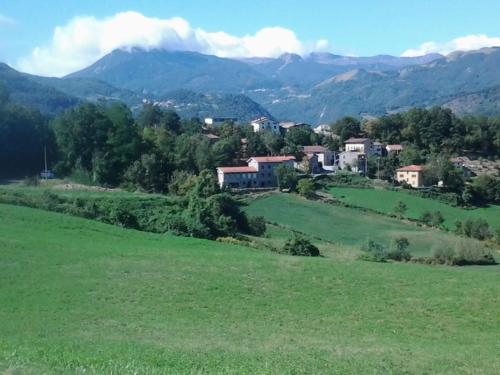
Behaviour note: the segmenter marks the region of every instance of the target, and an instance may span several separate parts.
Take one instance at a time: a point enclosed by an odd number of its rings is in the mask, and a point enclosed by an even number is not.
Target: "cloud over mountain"
[[[47,45],[36,47],[29,56],[19,59],[16,65],[20,70],[35,74],[61,76],[85,67],[117,48],[126,49],[140,47],[145,49],[162,48],[173,50],[191,51],[216,55],[220,57],[276,57],[286,52],[302,54],[315,50],[324,50],[328,45],[327,40],[319,40],[309,45],[299,40],[293,31],[279,27],[270,27],[259,30],[254,35],[234,36],[222,31],[211,32],[198,28],[194,28],[185,20],[178,17],[167,19],[147,17],[138,12],[128,11],[103,19],[92,17],[76,17],[63,26],[56,27],[51,42]]]
[[[442,43],[431,41],[421,44],[418,48],[405,50],[402,55],[404,57],[412,57],[425,55],[431,53],[439,53],[445,55],[455,51],[466,51],[475,50],[486,47],[500,46],[500,37],[490,37],[484,34],[473,34],[454,39],[450,41]]]

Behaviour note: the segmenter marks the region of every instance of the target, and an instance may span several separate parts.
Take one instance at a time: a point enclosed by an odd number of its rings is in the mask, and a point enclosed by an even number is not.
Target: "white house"
[[[266,117],[262,117],[260,118],[252,121],[251,124],[252,127],[254,132],[269,131],[276,134],[280,133],[280,127],[278,123],[269,119]]]
[[[295,158],[294,156],[266,156],[262,157],[252,157],[247,160],[247,166],[237,167],[217,167],[218,180],[220,187],[243,188],[257,188],[276,187],[277,185],[275,170],[278,166],[283,165],[293,169]]]
[[[345,141],[345,152],[360,152],[368,155],[369,156],[382,156],[383,151],[383,147],[382,143],[378,142],[373,142],[368,138],[351,138]]]
[[[370,139],[368,138],[350,138],[344,142],[345,144],[345,151],[348,152],[359,152],[367,154],[371,152],[372,143]]]

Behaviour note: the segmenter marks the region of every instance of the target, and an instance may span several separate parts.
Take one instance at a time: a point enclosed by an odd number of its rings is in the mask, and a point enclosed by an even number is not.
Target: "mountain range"
[[[144,50],[136,48],[129,50],[115,50],[84,69],[62,78],[40,77],[18,72],[4,64],[0,64],[0,78],[14,101],[37,108],[50,114],[72,107],[83,100],[100,101],[122,101],[138,110],[144,101],[154,101],[167,108],[175,109],[183,116],[220,116],[237,117],[244,121],[263,115],[282,120],[292,120],[314,124],[327,123],[346,115],[359,117],[382,115],[415,107],[445,106],[460,114],[500,114],[500,48],[489,48],[467,52],[456,52],[446,56],[434,54],[411,58],[389,56],[359,57],[341,56],[328,53],[313,53],[304,57],[293,54],[285,54],[277,58],[258,58],[230,59],[190,52],[159,50]]]

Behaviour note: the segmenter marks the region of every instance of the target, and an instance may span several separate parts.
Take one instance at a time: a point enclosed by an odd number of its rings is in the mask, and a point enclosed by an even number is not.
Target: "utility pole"
[[[378,157],[377,160],[377,179],[380,180],[380,167],[379,165],[380,161],[380,157]]]
[[[47,157],[46,146],[44,146],[44,161],[45,171],[44,169],[45,175],[45,180],[47,180],[48,176],[47,159]]]

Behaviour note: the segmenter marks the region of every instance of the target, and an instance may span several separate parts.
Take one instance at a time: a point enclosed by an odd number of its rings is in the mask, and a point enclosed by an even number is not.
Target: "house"
[[[415,188],[419,188],[424,186],[423,179],[423,170],[424,170],[423,166],[417,165],[409,165],[396,170],[396,180],[400,183],[405,183]]]
[[[339,154],[338,164],[341,170],[350,170],[361,174],[366,175],[367,161],[366,157],[367,157],[365,153],[356,151],[346,151]]]
[[[389,144],[391,145],[386,145],[385,149],[389,155],[396,155],[400,153],[403,149],[403,146],[400,144]]]
[[[368,138],[350,138],[344,142],[345,146],[345,151],[351,151],[360,152],[365,154],[369,156],[382,156],[383,152],[383,144],[377,141],[373,142]]]
[[[279,134],[280,132],[280,128],[279,124],[274,121],[271,120],[266,117],[262,117],[260,118],[252,121],[251,124],[252,127],[254,132],[271,131],[272,133]]]
[[[220,187],[243,188],[257,188],[276,187],[277,185],[275,170],[278,166],[283,165],[293,169],[295,158],[294,156],[266,156],[262,157],[252,157],[247,160],[247,166],[237,167],[217,167],[218,180]]]
[[[345,144],[345,151],[348,152],[350,151],[363,153],[368,155],[371,151],[372,147],[372,143],[370,139],[368,138],[350,138],[344,142]]]
[[[318,163],[320,168],[324,167],[331,166],[334,164],[334,157],[333,152],[322,146],[304,146],[303,148],[303,152],[307,155],[313,154],[318,156]]]
[[[236,123],[237,119],[236,118],[222,117],[212,117],[208,118],[205,118],[204,121],[205,125],[209,128],[211,128],[219,126],[225,123]]]
[[[339,137],[331,131],[331,129],[330,125],[325,124],[321,124],[313,129],[313,131],[317,134],[318,134],[330,137],[334,139]]]
[[[306,154],[302,160],[301,162],[296,162],[295,164],[295,168],[306,174],[317,174],[321,173],[322,169],[318,161],[318,155],[316,154]]]

